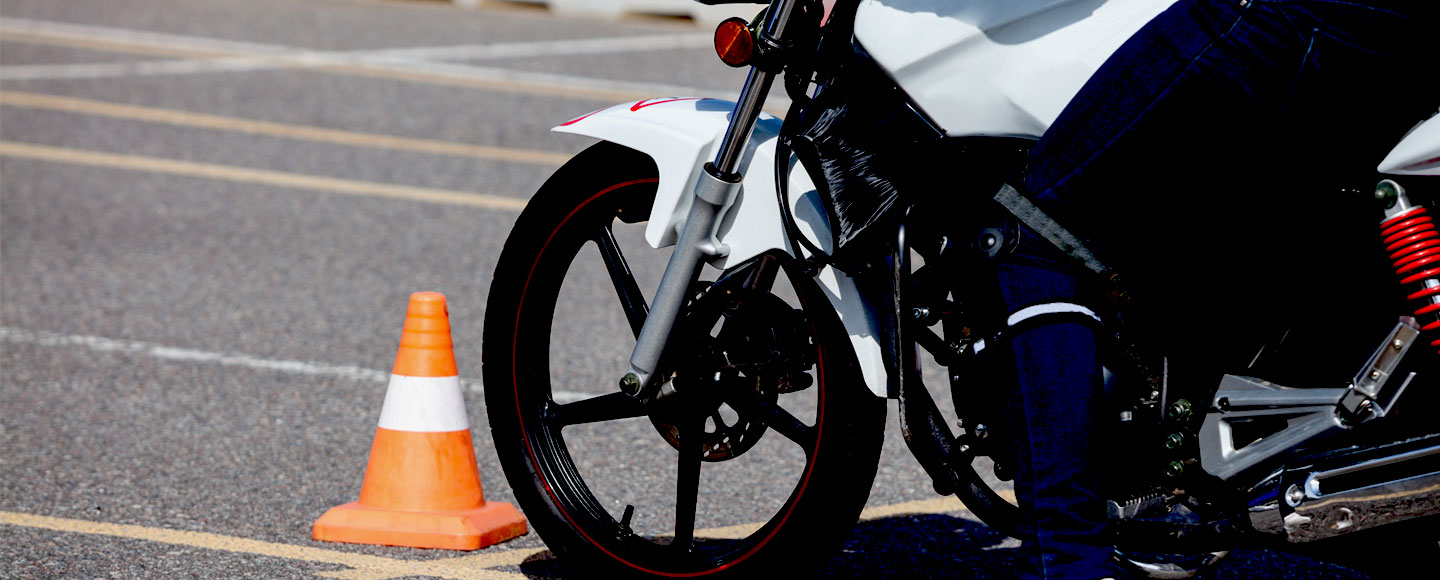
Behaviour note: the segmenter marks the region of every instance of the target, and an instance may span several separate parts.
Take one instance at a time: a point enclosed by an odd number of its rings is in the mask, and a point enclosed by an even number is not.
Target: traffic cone
[[[444,295],[432,292],[418,292],[411,296],[398,354],[383,406],[359,500],[330,509],[313,526],[313,539],[325,541],[463,550],[474,550],[526,534],[526,522],[516,507],[504,502],[485,502],[454,356]]]

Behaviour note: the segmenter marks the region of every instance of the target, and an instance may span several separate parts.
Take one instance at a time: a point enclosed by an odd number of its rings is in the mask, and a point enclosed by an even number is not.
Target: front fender
[[[646,242],[657,248],[674,244],[694,198],[692,192],[705,162],[711,160],[728,126],[734,102],[704,98],[667,98],[644,100],[612,106],[561,124],[554,131],[584,135],[613,142],[649,155],[657,165],[659,179],[655,201],[646,230]],[[742,156],[739,172],[745,176],[735,202],[724,211],[716,237],[729,246],[729,253],[712,259],[711,264],[723,270],[774,248],[795,254],[782,230],[776,202],[773,170],[775,143],[782,120],[763,112],[757,121],[748,148]],[[804,171],[792,171],[791,192],[801,193],[792,197],[797,219],[807,236],[829,243],[830,236],[817,204],[818,197],[807,194],[815,189]]]
[[[641,152],[653,158],[658,170],[657,190],[645,236],[647,243],[656,248],[674,245],[694,197],[693,188],[705,163],[711,160],[729,125],[734,102],[705,98],[665,98],[642,100],[601,109],[554,127],[554,131],[583,135],[615,143]],[[727,269],[766,252],[779,249],[793,256],[801,255],[786,236],[776,199],[775,148],[782,121],[770,114],[761,113],[738,170],[744,177],[735,201],[724,210],[715,236],[729,251],[708,261],[714,268]],[[888,396],[888,384],[876,319],[849,276],[828,266],[816,276],[848,333],[869,390],[880,396]],[[829,226],[816,188],[804,169],[792,161],[788,186],[790,207],[799,231],[825,252],[833,251]]]

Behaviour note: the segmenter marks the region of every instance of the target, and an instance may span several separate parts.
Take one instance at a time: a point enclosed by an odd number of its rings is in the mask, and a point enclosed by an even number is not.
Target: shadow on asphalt
[[[1019,576],[1018,543],[976,521],[943,515],[927,514],[873,520],[859,523],[841,550],[816,577],[827,579],[907,580],[921,578],[928,580],[969,579],[973,580],[1010,579]],[[1353,569],[1280,552],[1244,550],[1233,552],[1215,567],[1199,576],[1200,580],[1277,580],[1286,578],[1312,580],[1363,580],[1371,577]],[[530,578],[541,579],[579,580],[594,577],[584,571],[570,567],[547,551],[533,556],[520,565],[521,571]]]
[[[1006,537],[974,521],[942,515],[918,515],[874,520],[859,523],[841,550],[818,578],[910,579],[923,577],[929,580],[965,578],[969,579],[1014,578],[1016,560],[1015,548],[999,548]],[[582,571],[571,568],[547,551],[531,557],[519,566],[528,577],[576,580],[590,577]]]

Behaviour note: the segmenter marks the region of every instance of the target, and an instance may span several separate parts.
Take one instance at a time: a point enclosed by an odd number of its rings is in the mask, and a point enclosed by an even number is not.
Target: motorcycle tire
[[[790,390],[771,387],[723,391],[724,397],[688,387],[665,399],[643,404],[616,387],[647,309],[632,268],[643,254],[669,255],[644,243],[634,231],[649,214],[659,178],[650,157],[612,143],[600,143],[575,156],[547,181],[522,212],[499,257],[485,315],[482,359],[487,411],[496,452],[517,501],[534,529],[568,568],[592,577],[731,577],[813,573],[849,533],[865,503],[877,469],[885,415],[884,401],[865,390],[843,329],[814,280],[782,265],[784,288],[713,308],[720,340],[760,343],[784,333],[765,329],[790,316],[809,338],[785,343],[805,351],[812,365]],[[665,360],[705,360],[703,349],[683,342],[667,348]],[[569,325],[608,321],[616,328],[606,335],[588,335]],[[720,298],[694,299],[686,312],[696,311]],[[594,299],[600,306],[576,305]]]

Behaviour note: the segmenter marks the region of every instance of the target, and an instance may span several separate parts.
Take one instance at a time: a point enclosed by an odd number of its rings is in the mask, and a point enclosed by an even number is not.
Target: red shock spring
[[[1408,299],[1423,304],[1414,312],[1422,325],[1421,330],[1427,332],[1440,329],[1440,290],[1440,234],[1433,219],[1424,207],[1415,207],[1382,222],[1381,227],[1385,245],[1403,286],[1418,285],[1419,290],[1409,294]],[[1440,347],[1440,338],[1430,343],[1432,347]]]

